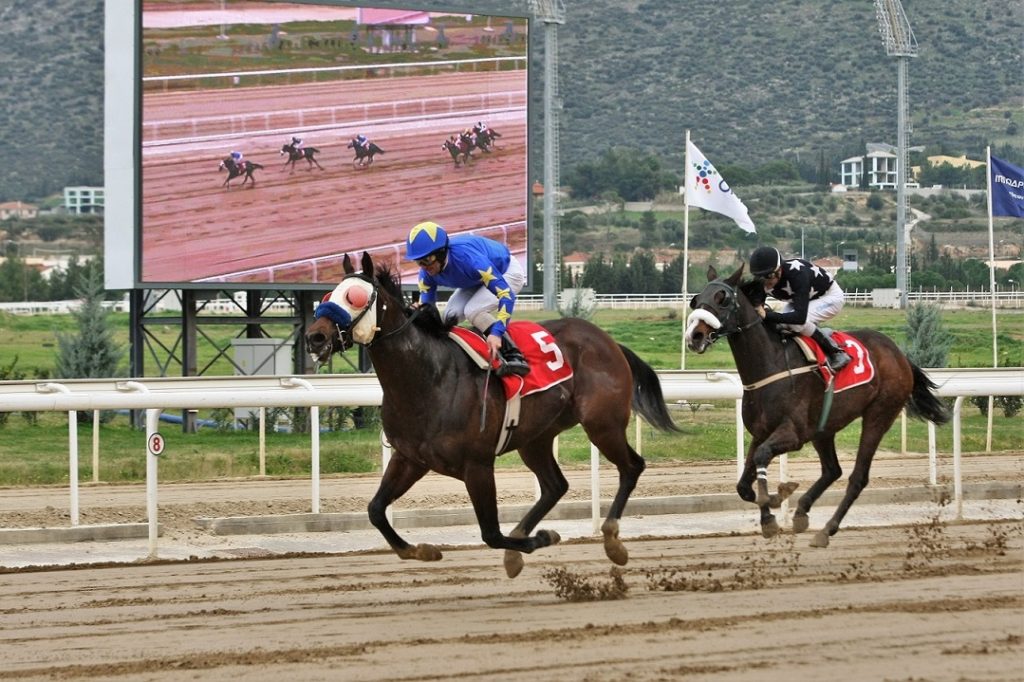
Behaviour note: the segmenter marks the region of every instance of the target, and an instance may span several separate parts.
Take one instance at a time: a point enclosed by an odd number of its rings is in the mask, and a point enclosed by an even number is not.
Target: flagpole
[[[992,190],[992,176],[991,147],[986,146],[986,176],[989,250],[990,263],[989,267],[991,302],[992,336],[993,360],[993,368],[998,367],[996,308],[994,238]],[[988,424],[986,442],[986,451],[991,453],[992,428],[994,405],[993,396],[988,397]]]
[[[683,306],[681,342],[681,353],[680,368],[685,370],[685,331],[687,318],[688,300],[688,234],[689,212],[690,186],[688,179],[690,175],[690,159],[689,155],[690,131],[686,128],[684,150],[684,230],[683,257],[684,255],[682,282]]]

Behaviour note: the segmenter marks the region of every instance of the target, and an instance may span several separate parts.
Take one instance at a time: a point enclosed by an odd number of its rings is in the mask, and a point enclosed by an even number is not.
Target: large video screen
[[[341,256],[369,251],[376,259],[390,259],[409,275],[415,270],[404,260],[404,241],[412,225],[429,219],[453,234],[470,232],[503,241],[528,266],[528,226],[531,200],[528,176],[528,18],[307,2],[146,0],[141,4],[139,38],[138,208],[136,278],[138,287],[235,288],[323,288],[341,279]]]

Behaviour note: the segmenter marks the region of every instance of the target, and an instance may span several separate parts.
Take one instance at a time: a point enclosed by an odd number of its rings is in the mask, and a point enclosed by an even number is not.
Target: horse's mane
[[[767,294],[762,283],[758,279],[753,279],[739,284],[738,289],[748,300],[755,308],[760,305],[763,305],[767,298]]]
[[[375,269],[374,278],[382,291],[398,301],[407,317],[414,313],[409,304],[401,287],[400,274],[392,269],[391,263],[385,262],[377,265]],[[420,307],[418,313],[413,321],[414,325],[429,334],[436,336],[446,336],[449,330],[457,323],[453,320],[444,321],[435,305],[427,304]]]

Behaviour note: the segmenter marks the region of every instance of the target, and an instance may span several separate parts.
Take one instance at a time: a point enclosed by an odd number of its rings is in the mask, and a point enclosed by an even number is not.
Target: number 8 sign
[[[158,456],[162,454],[166,445],[165,440],[159,432],[155,432],[149,436],[147,443],[148,452],[154,456]]]

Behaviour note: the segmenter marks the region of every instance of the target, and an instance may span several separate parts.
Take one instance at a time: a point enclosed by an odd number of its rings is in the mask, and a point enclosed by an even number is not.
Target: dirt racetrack
[[[143,142],[142,275],[146,282],[210,281],[299,283],[320,282],[336,283],[341,274],[338,254],[381,248],[384,255],[393,255],[414,223],[433,219],[453,232],[472,230],[507,241],[515,254],[525,255],[527,188],[525,71],[504,71],[370,79],[353,81],[146,94],[144,100]],[[470,164],[456,167],[442,145],[445,139],[482,119],[502,136],[490,154],[478,150]],[[255,186],[241,187],[241,176],[223,188],[227,173],[217,170],[219,162],[235,149],[263,167],[254,172]],[[303,137],[323,170],[302,161],[287,170],[279,149],[294,133]],[[354,153],[345,147],[357,133],[363,133],[385,150],[367,169],[353,168]]]
[[[662,537],[668,518],[626,516],[621,524],[631,559],[616,577],[598,539],[584,536],[531,554],[520,577],[506,578],[501,552],[478,546],[448,546],[437,563],[403,562],[388,550],[253,558],[243,541],[233,558],[5,572],[0,587],[0,679],[194,680],[198,679],[393,680],[758,680],[780,676],[827,680],[1021,680],[1024,676],[1024,543],[1019,501],[1005,500],[1014,510],[1008,520],[940,523],[938,505],[927,506],[920,522],[858,528],[858,520],[877,513],[873,504],[854,505],[847,523],[827,549],[810,549],[808,534],[763,540],[755,531],[756,509],[724,513],[748,522],[749,532]],[[168,524],[164,542],[187,542],[198,551],[216,538],[197,538],[185,521],[209,513],[260,514],[308,511],[308,481],[243,480],[163,485],[160,522]],[[643,495],[725,493],[734,474],[733,462],[650,467],[637,492]],[[66,489],[6,490],[0,496],[0,526],[50,522],[66,503]],[[86,522],[140,520],[141,486],[84,487]],[[971,483],[1020,481],[1021,453],[966,456],[963,475]],[[880,453],[871,487],[919,485],[927,470],[922,457]],[[322,492],[327,510],[364,508],[377,476],[326,478]],[[468,504],[460,482],[429,475],[400,503],[403,508]],[[521,471],[502,472],[503,501],[520,502],[532,498],[532,480]],[[817,465],[805,457],[790,464],[792,478],[808,485]],[[570,469],[571,496],[585,495],[588,471]],[[428,528],[402,530],[410,542],[437,541]],[[657,537],[636,533],[649,520],[660,530]],[[812,512],[812,530],[820,526],[827,512]]]
[[[192,680],[197,679],[394,680],[762,680],[766,677],[831,680],[1021,680],[1024,657],[1024,554],[1019,521],[845,530],[828,550],[811,550],[788,534],[768,542],[750,535],[630,540],[631,562],[615,578],[598,542],[567,544],[533,554],[519,579],[506,579],[497,551],[476,548],[449,550],[439,564],[404,563],[389,552],[277,559],[178,563],[5,575],[0,592],[0,679]]]

